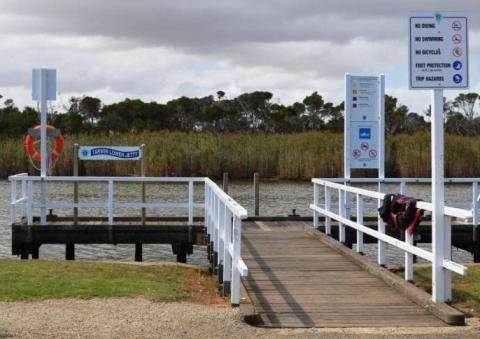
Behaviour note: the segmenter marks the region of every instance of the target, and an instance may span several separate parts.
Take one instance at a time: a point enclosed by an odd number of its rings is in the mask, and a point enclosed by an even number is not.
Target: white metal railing
[[[407,194],[407,185],[418,184],[431,184],[431,178],[352,178],[348,179],[340,178],[323,178],[321,179],[336,183],[353,184],[378,184],[380,192],[384,192],[384,184],[399,184],[399,193],[403,194]],[[444,178],[444,184],[467,184],[471,186],[471,197],[470,201],[452,202],[449,205],[453,207],[464,208],[472,209],[472,224],[477,226],[478,222],[480,196],[479,189],[480,178]],[[374,207],[374,205],[369,204],[365,206]],[[348,196],[347,198],[347,206],[349,205]]]
[[[30,176],[23,173],[16,175],[10,176],[11,186],[11,219],[12,225],[16,220],[16,209],[20,208],[29,225],[33,224],[33,213],[34,209],[40,209],[41,214],[45,215],[48,209],[77,209],[93,208],[106,210],[109,224],[112,225],[114,221],[116,209],[140,209],[144,208],[171,209],[186,209],[188,212],[188,223],[193,224],[194,208],[204,208],[204,203],[194,203],[194,183],[200,183],[204,182],[205,178],[199,177],[97,177],[93,176],[89,177],[59,176],[51,176],[43,177],[37,176]],[[125,202],[115,201],[114,197],[115,187],[115,183],[183,183],[188,184],[188,196],[187,201],[183,203],[147,202]],[[103,202],[82,202],[48,201],[40,197],[40,201],[36,201],[34,197],[34,182],[38,182],[42,185],[51,182],[69,182],[73,183],[88,182],[108,183],[107,200]],[[17,196],[17,185],[19,181],[22,186],[22,195],[19,199]]]
[[[28,225],[33,225],[34,210],[39,209],[44,216],[47,209],[73,209],[94,208],[106,210],[109,225],[114,225],[115,209],[142,209],[146,208],[167,209],[186,209],[188,213],[188,224],[193,225],[194,209],[204,209],[205,215],[205,228],[214,246],[214,251],[218,253],[218,264],[223,264],[223,282],[231,282],[231,301],[233,305],[238,305],[240,301],[240,276],[248,276],[248,269],[241,257],[241,236],[242,220],[248,217],[247,211],[210,179],[202,177],[109,177],[51,176],[45,177],[33,176],[23,173],[8,177],[11,182],[11,223],[15,224],[17,217],[17,208],[26,219]],[[183,183],[188,185],[187,201],[178,203],[166,202],[124,202],[114,201],[115,183]],[[46,182],[68,182],[72,183],[91,182],[108,183],[107,200],[102,202],[78,202],[50,201],[41,198],[46,194],[41,195],[39,201],[35,199],[33,182],[39,182],[42,189],[46,189]],[[196,203],[194,199],[194,183],[204,183],[205,188],[204,201]],[[18,189],[19,182],[21,184],[20,197]],[[47,224],[40,220],[40,224]]]
[[[380,192],[367,190],[333,182],[325,179],[312,179],[314,186],[314,203],[309,206],[314,211],[314,221],[313,225],[316,229],[319,225],[319,216],[323,215],[325,219],[325,234],[331,234],[331,227],[332,219],[339,223],[339,242],[345,242],[345,226],[350,227],[357,230],[356,252],[363,252],[363,233],[378,239],[378,245],[387,243],[405,251],[405,280],[413,280],[413,254],[432,263],[434,269],[441,268],[442,273],[438,279],[432,278],[432,294],[444,296],[434,300],[440,302],[451,300],[451,271],[464,275],[468,271],[467,267],[451,261],[451,224],[452,218],[465,220],[473,218],[472,211],[446,206],[444,207],[445,232],[442,236],[444,244],[432,244],[432,252],[426,250],[413,245],[413,236],[405,232],[405,242],[385,234],[385,228],[379,225],[384,222],[378,216],[379,224],[377,231],[364,225],[363,219],[364,213],[364,199],[371,199],[376,200],[378,205],[382,203],[385,194]],[[346,194],[356,195],[356,221],[351,220],[347,212]],[[338,191],[338,212],[332,211],[332,191]],[[432,211],[432,204],[428,202],[418,201],[417,207],[426,211]],[[377,262],[381,265],[385,264],[384,252],[379,250]],[[324,188],[324,201],[320,203],[320,187]],[[431,231],[434,232],[434,224]]]
[[[247,211],[230,197],[211,180],[205,177],[205,224],[208,234],[214,245],[213,251],[218,253],[217,261],[216,265],[223,265],[223,282],[231,285],[231,303],[238,306],[240,302],[240,276],[248,276],[248,270],[241,256],[241,240],[242,220],[248,217]]]

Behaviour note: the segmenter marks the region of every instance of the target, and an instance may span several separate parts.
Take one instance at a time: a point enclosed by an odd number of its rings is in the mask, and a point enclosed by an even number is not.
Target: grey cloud
[[[53,34],[101,35],[109,37],[131,39],[139,44],[153,44],[207,53],[212,53],[225,46],[241,43],[300,41],[328,41],[342,43],[360,36],[370,40],[398,39],[405,34],[407,13],[412,9],[421,10],[436,8],[480,11],[480,2],[468,0],[452,1],[425,0],[420,3],[416,1],[355,0],[335,1],[301,0],[297,1],[279,0],[259,0],[231,1],[207,0],[198,1],[178,0],[174,1],[82,0],[75,1],[49,0],[3,0],[2,13],[18,17],[17,23],[3,28],[22,33],[42,32]]]

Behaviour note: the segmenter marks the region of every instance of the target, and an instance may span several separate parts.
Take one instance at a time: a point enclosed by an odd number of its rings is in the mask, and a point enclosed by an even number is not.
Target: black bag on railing
[[[409,197],[399,194],[386,194],[382,206],[378,209],[380,216],[384,222],[388,223],[389,226],[397,230],[407,231],[409,234],[413,234],[419,224],[424,213],[423,210],[416,208],[416,204],[417,200],[415,198]]]
[[[379,214],[382,219],[385,223],[388,223],[390,219],[391,209],[396,195],[394,194],[386,194],[384,198],[382,206],[378,209]]]

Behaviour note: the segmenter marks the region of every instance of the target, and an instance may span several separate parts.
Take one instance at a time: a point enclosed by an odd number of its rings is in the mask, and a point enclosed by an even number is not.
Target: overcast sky
[[[39,67],[56,68],[58,73],[58,105],[64,105],[72,95],[94,95],[109,103],[129,97],[163,102],[179,96],[207,96],[223,89],[230,98],[247,91],[266,90],[274,93],[274,101],[289,104],[316,90],[335,104],[343,100],[343,73],[362,74],[386,73],[386,92],[395,95],[413,111],[424,112],[430,100],[428,91],[408,91],[408,55],[407,17],[411,10],[460,10],[469,13],[470,69],[471,91],[480,91],[480,63],[476,57],[480,51],[480,0],[405,0],[399,1],[375,0],[189,0],[0,0],[0,53],[2,62],[0,68],[0,94],[15,101],[18,106],[32,105],[30,94],[31,69]],[[457,92],[448,92],[447,96],[454,96]]]

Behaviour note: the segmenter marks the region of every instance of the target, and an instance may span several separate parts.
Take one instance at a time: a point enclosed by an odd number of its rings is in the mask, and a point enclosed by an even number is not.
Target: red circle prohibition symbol
[[[457,20],[453,22],[452,25],[452,29],[456,31],[457,31],[461,30],[462,26],[461,22]]]
[[[356,159],[360,157],[361,153],[362,152],[358,149],[354,149],[352,152],[353,159],[354,158]]]
[[[372,159],[377,157],[377,151],[372,149],[372,150],[369,151],[369,155],[371,159],[372,157]]]
[[[460,47],[456,47],[452,50],[452,54],[456,57],[460,57],[462,54],[462,49]]]
[[[462,36],[459,34],[454,34],[452,37],[452,42],[456,44],[460,44],[462,41]]]
[[[369,144],[366,142],[362,142],[361,145],[361,150],[366,151],[369,149]]]

